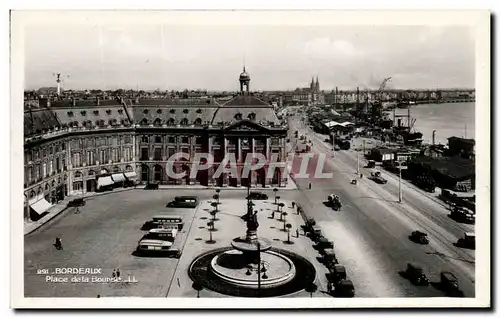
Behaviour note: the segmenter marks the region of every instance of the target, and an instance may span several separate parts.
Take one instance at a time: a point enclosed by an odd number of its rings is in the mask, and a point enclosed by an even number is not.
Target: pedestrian
[[[309,183],[309,189],[311,189],[311,183]]]
[[[299,230],[297,227],[296,231],[296,235],[298,239],[299,237]]]
[[[271,218],[274,219],[275,215],[275,214],[274,210],[271,214]]]
[[[328,282],[327,285],[328,294],[331,294],[332,290],[332,287],[330,282]]]
[[[100,298],[100,294],[99,295],[98,293],[97,298]]]
[[[120,276],[120,271],[118,268],[116,272],[116,277],[119,278]]]
[[[116,276],[116,271],[117,270],[113,269],[112,276],[114,279]]]
[[[292,206],[293,210],[295,207],[295,203],[296,202],[292,201]]]

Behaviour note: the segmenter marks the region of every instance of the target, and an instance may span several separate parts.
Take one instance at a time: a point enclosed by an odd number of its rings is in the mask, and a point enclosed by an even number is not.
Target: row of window
[[[162,114],[163,112],[163,110],[161,109],[157,109],[156,113],[158,114]],[[171,109],[168,111],[172,114],[174,114],[176,113],[176,109]],[[185,114],[188,114],[189,112],[189,110],[184,108],[182,112]],[[144,109],[143,112],[144,114],[148,114],[149,113],[149,109]],[[200,114],[202,113],[202,109],[198,109],[197,108],[196,113]]]
[[[163,126],[161,125],[165,124],[168,126],[175,126],[177,125],[177,121],[173,118],[169,118],[169,119],[165,121],[159,118],[157,118],[153,121],[148,120],[147,118],[143,118],[139,123],[141,125],[149,125],[151,124],[155,126]],[[190,125],[189,120],[186,118],[182,118],[179,122],[179,124],[183,126],[187,126]],[[193,122],[192,124],[196,126],[200,126],[204,123],[203,122],[201,118],[196,118]],[[205,121],[205,125],[209,125],[209,121]]]
[[[40,181],[44,178],[51,176],[66,170],[67,169],[65,157],[61,158],[55,158],[46,162],[48,163],[39,164],[27,167],[25,176],[25,180],[27,184],[33,184]]]
[[[64,142],[60,143],[59,143],[47,146],[41,149],[37,149],[29,150],[25,152],[25,164],[30,161],[35,161],[46,157],[49,155],[57,154],[61,151],[65,151],[66,147]]]
[[[166,136],[168,143],[172,143],[173,144],[177,143],[178,139],[181,143],[185,144],[189,144],[190,142],[190,137],[188,136]],[[163,143],[163,136],[157,135],[155,136],[142,136],[141,139],[141,143],[147,143],[154,141],[154,143]],[[195,143],[198,144],[202,144],[203,142],[203,137],[201,137],[197,136],[196,138],[195,136]]]
[[[68,111],[67,113],[68,117],[72,117],[74,116],[74,112],[72,111]],[[82,116],[86,116],[86,110],[79,111]],[[109,109],[104,112],[108,115],[111,115],[112,111]],[[99,110],[94,110],[93,113],[96,116],[100,115],[99,114]],[[123,114],[123,109],[118,109],[118,114]]]
[[[120,150],[120,148],[105,149],[95,150],[91,150],[83,152],[77,152],[73,153],[71,158],[72,166],[75,168],[81,167],[84,163],[89,166],[96,165],[98,160],[101,163],[107,163],[110,161],[115,162],[119,162],[123,158],[126,163],[132,160],[132,150],[129,146]]]
[[[153,150],[153,160],[157,160],[158,161],[163,160],[163,148],[157,147],[156,146]],[[144,147],[145,148],[141,148],[141,151],[140,160],[150,160],[150,150],[148,146],[148,148]],[[165,151],[167,159],[168,158],[169,158],[178,152],[176,148],[171,147],[167,147]],[[181,147],[180,152],[185,153],[190,153],[189,148],[187,147]]]

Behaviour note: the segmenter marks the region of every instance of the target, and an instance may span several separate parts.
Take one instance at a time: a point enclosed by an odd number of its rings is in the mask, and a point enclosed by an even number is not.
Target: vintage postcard
[[[11,218],[12,240],[11,306],[15,308],[244,308],[491,307],[490,162],[490,12],[479,11],[11,11]]]

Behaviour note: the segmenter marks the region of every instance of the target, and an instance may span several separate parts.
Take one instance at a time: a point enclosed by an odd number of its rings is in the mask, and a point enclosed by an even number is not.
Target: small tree
[[[277,212],[283,213],[283,207],[286,205],[282,202],[281,201],[278,205],[278,209],[279,211]]]
[[[283,216],[283,220],[284,226],[283,228],[285,231],[286,221],[287,212],[283,212],[281,215]]]
[[[217,241],[213,240],[213,231],[215,230],[214,226],[214,222],[212,221],[211,221],[207,223],[207,226],[212,227],[209,229],[209,233],[210,237],[208,241],[207,242],[207,243],[212,244],[216,242]]]
[[[219,202],[220,197],[219,194],[214,194],[213,197],[214,200],[216,200],[217,204],[220,204],[220,200]]]
[[[279,189],[275,188],[273,190],[275,197],[275,204],[277,204],[277,194],[278,190]]]
[[[197,291],[197,298],[201,297],[200,296],[200,291],[203,290],[203,287],[201,283],[196,281],[192,284],[192,288]]]
[[[218,203],[214,201],[212,203],[211,201],[211,206],[213,207],[215,212],[218,212]]]

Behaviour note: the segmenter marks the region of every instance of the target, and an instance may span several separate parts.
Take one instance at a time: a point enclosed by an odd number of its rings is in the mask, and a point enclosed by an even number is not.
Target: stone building
[[[102,100],[98,98],[83,100],[59,100],[46,103],[44,108],[28,108],[24,114],[24,175],[25,217],[35,219],[53,204],[71,194],[96,191],[100,178],[120,172],[140,183],[155,182],[162,184],[195,184],[221,186],[285,186],[287,182],[285,145],[288,126],[278,119],[272,106],[252,95],[249,90],[250,76],[244,69],[239,78],[241,89],[239,94],[228,101],[221,103],[212,98],[188,99],[122,99]],[[251,172],[247,178],[242,178],[241,173],[246,154],[251,152],[264,154],[268,158],[274,154],[282,166],[276,167],[274,175],[267,175],[268,164],[256,171]],[[238,171],[237,175],[226,172],[216,179],[213,175],[227,153],[233,153],[237,159]],[[215,158],[212,168],[200,171],[190,178],[191,170],[197,153],[209,153]],[[181,179],[171,178],[166,173],[168,168],[177,173],[186,172],[186,177]],[[189,159],[168,161],[171,156],[180,152],[189,154]]]

